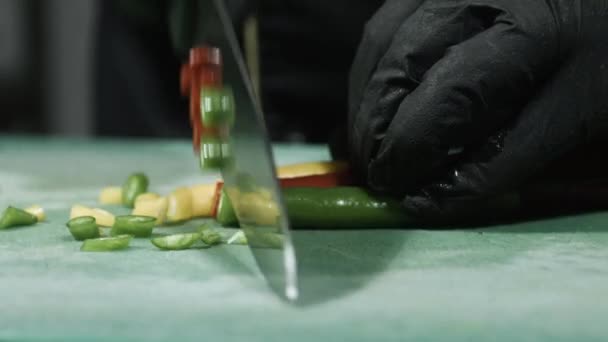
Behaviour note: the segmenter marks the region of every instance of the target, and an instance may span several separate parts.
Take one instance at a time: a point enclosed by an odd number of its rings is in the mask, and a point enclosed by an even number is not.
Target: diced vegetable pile
[[[109,186],[101,190],[98,200],[101,205],[119,205],[131,209],[130,215],[116,215],[104,209],[93,208],[78,204],[73,204],[66,227],[76,241],[83,241],[81,251],[108,251],[128,248],[131,238],[150,238],[153,245],[163,250],[180,250],[192,248],[205,248],[221,244],[251,244],[257,247],[280,248],[283,242],[283,235],[276,231],[281,212],[276,200],[268,189],[258,188],[245,177],[237,188],[226,189],[221,180],[214,183],[177,188],[166,196],[150,191],[150,181],[144,173],[138,172],[128,176],[122,186]],[[361,188],[343,186],[351,183],[347,165],[340,162],[314,162],[291,165],[277,169],[283,200],[292,226],[312,228],[393,227],[412,221],[401,210],[397,200],[374,196]],[[239,227],[239,218],[244,225],[259,227],[254,234],[245,234],[242,230],[231,236],[225,236],[209,222],[194,232],[160,236],[154,234],[154,229],[160,226],[177,226],[194,218],[213,218],[220,226]],[[9,206],[0,217],[0,230],[34,224],[45,219],[44,209],[39,206],[33,206],[24,210]],[[246,235],[252,240],[247,242]],[[238,219],[235,210],[240,214]]]
[[[199,246],[208,247],[228,242],[232,238],[224,236],[209,224],[202,225],[195,232],[152,237],[154,229],[164,224],[179,224],[194,218],[210,217],[213,209],[217,191],[218,183],[177,188],[166,196],[148,191],[149,178],[143,173],[132,173],[122,186],[110,186],[101,190],[98,200],[101,205],[121,205],[132,209],[131,214],[117,216],[106,210],[99,208],[93,208],[78,204],[72,206],[69,219],[66,224],[69,233],[78,241],[82,241],[81,250],[90,252],[113,251],[128,248],[132,238],[150,238],[153,245],[163,250],[183,250]],[[24,209],[9,206],[0,216],[0,230],[37,224],[37,222],[45,220],[45,213],[43,208],[37,205]]]

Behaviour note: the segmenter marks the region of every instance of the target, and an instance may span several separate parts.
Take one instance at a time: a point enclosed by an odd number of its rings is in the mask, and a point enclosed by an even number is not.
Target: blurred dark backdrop
[[[192,4],[199,0],[0,0],[0,133],[25,133],[84,136],[100,135],[176,137],[189,135],[186,101],[179,96],[179,66],[186,56],[174,49],[170,38],[168,14],[177,1]],[[303,140],[317,142],[325,141],[345,118],[348,71],[365,22],[381,4],[383,0],[331,0],[226,0],[244,45],[247,28],[255,27],[254,54],[244,46],[247,57],[255,56],[255,82],[261,90],[261,98],[272,138],[276,140]]]
[[[92,0],[0,0],[0,133],[32,133],[78,135],[88,135],[93,132],[92,121],[92,84],[91,71],[94,18],[97,10],[97,3]]]

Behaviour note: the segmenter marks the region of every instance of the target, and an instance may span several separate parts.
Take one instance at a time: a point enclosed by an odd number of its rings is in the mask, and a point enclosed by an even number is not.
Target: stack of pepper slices
[[[217,47],[201,46],[190,49],[189,61],[181,67],[181,95],[190,97],[189,108],[190,120],[192,131],[193,148],[196,154],[200,156],[200,164],[202,169],[215,169],[220,167],[231,160],[231,155],[229,141],[229,133],[235,119],[235,104],[232,90],[223,84],[222,70],[223,66],[221,52]],[[296,187],[304,187],[327,188],[349,184],[351,180],[346,163],[338,162],[321,162],[317,163],[306,163],[280,168],[278,173],[281,188]],[[217,217],[219,204],[227,200],[227,196],[223,190],[223,181],[217,181],[211,211],[211,217]]]
[[[193,148],[196,154],[200,156],[200,164],[202,169],[218,169],[231,159],[230,146],[228,141],[230,128],[234,124],[235,112],[234,97],[231,89],[223,85],[221,51],[216,47],[202,46],[190,49],[189,61],[182,66],[180,78],[182,96],[190,96],[189,110],[192,132]]]

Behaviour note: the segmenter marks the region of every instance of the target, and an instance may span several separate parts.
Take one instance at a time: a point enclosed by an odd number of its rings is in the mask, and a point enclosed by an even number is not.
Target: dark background
[[[149,136],[162,137],[189,136],[186,100],[179,98],[178,67],[184,58],[171,49],[163,0],[100,1],[92,0],[0,0],[0,134],[43,134],[77,136],[111,135],[116,136]],[[330,1],[264,0],[258,1],[232,0],[227,3],[245,3],[257,9],[262,101],[273,140],[289,140],[324,141],[346,114],[346,97],[348,71],[365,22],[383,1],[377,0],[336,0]],[[141,4],[155,6],[149,13],[140,9]],[[135,10],[125,12],[119,3]]]
[[[77,1],[63,0],[0,0],[0,132],[21,133],[35,133],[89,136],[94,130],[92,116],[92,73],[91,69],[94,19],[97,11],[96,1],[88,0]]]

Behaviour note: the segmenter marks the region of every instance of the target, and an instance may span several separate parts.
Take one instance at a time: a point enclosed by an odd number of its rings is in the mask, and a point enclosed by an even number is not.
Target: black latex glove
[[[479,211],[486,198],[518,188],[552,162],[586,144],[603,144],[608,133],[608,0],[389,0],[369,22],[351,72],[348,137],[350,157],[356,173],[374,190],[403,197],[405,207],[415,213],[446,216]]]

